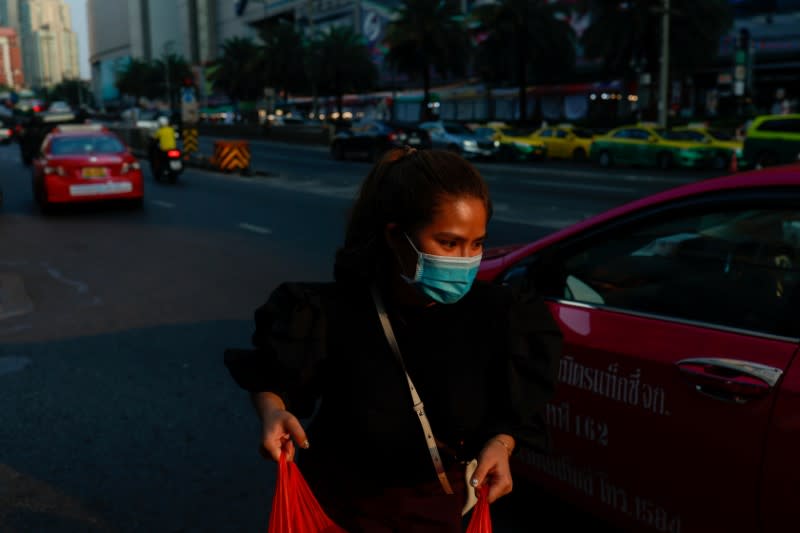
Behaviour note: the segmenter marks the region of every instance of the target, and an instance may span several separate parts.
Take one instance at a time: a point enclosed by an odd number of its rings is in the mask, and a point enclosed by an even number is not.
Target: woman
[[[475,457],[479,463],[469,482],[474,487],[488,485],[490,503],[512,490],[509,456],[520,443],[541,450],[547,449],[547,436],[541,413],[553,390],[562,337],[544,302],[534,294],[514,294],[504,286],[474,282],[483,249],[491,208],[487,185],[472,165],[451,152],[407,149],[390,151],[368,174],[350,216],[343,247],[337,253],[334,271],[335,282],[324,284],[282,284],[256,313],[255,352],[227,352],[226,363],[237,382],[249,391],[263,428],[260,441],[262,454],[276,461],[284,451],[293,459],[296,445],[306,449],[300,455],[304,475],[323,508],[333,520],[350,533],[394,531],[462,531],[461,510],[467,494],[464,463]],[[386,308],[403,363],[395,355],[380,321],[373,289]],[[438,476],[420,418],[428,418],[448,485]],[[424,404],[424,409],[413,406],[404,366]],[[314,417],[307,433],[299,418]]]

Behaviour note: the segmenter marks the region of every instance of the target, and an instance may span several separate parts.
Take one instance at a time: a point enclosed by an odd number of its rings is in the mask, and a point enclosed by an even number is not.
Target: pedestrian
[[[513,487],[509,457],[520,444],[544,453],[550,444],[543,419],[544,403],[553,395],[562,336],[543,299],[531,288],[516,290],[497,284],[475,282],[492,210],[487,185],[472,164],[452,152],[406,148],[390,151],[369,172],[352,209],[343,244],[335,256],[333,283],[283,283],[255,313],[254,350],[228,350],[225,362],[238,385],[248,390],[261,422],[260,448],[264,457],[278,460],[282,451],[296,460],[322,507],[336,523],[351,533],[392,531],[453,532],[462,531],[462,510],[469,487],[488,486],[490,503],[509,493]],[[477,457],[477,469],[467,479],[465,465]],[[415,392],[425,405],[412,405]],[[301,420],[314,417],[306,429]],[[386,309],[386,325],[378,309]],[[398,351],[391,348],[395,335]]]

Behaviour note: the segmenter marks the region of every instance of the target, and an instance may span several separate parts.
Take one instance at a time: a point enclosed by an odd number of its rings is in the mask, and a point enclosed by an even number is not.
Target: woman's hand
[[[509,464],[510,454],[514,446],[514,439],[508,435],[498,435],[487,442],[478,458],[478,464],[471,480],[467,480],[475,489],[487,483],[489,487],[488,502],[492,503],[501,497],[507,495],[512,491],[513,483]]]
[[[288,411],[281,409],[272,409],[263,417],[260,451],[263,457],[277,461],[279,460],[281,452],[285,453],[288,461],[292,461],[295,453],[295,443],[306,450],[310,446],[304,430],[298,419]]]
[[[297,418],[287,410],[284,401],[277,395],[270,392],[260,392],[251,394],[251,400],[262,423],[262,430],[260,446],[260,453],[264,458],[279,461],[281,452],[285,453],[288,461],[294,460],[295,444],[306,449],[310,446],[304,430]]]

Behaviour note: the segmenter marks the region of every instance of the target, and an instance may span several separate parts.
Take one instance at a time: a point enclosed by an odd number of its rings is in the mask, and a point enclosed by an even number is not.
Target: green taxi
[[[672,131],[685,137],[690,140],[702,143],[714,148],[718,148],[718,153],[713,162],[714,169],[724,169],[729,167],[732,159],[735,155],[738,167],[744,167],[748,165],[744,158],[743,141],[739,140],[731,133],[718,129],[701,126],[691,126],[675,128]]]
[[[614,165],[652,166],[664,169],[675,167],[696,168],[709,168],[713,166],[714,159],[719,156],[720,149],[690,139],[684,134],[651,126],[635,125],[616,128],[601,136],[595,137],[591,150],[590,158],[604,168]]]
[[[757,117],[750,125],[747,131],[744,146],[744,158],[748,161],[752,161],[757,168],[800,161],[800,114],[788,114],[786,115],[766,115]]]
[[[474,129],[476,135],[491,138],[498,149],[497,158],[503,161],[520,161],[543,160],[547,154],[547,148],[545,144],[534,136],[534,131],[513,128],[506,125],[490,124]]]

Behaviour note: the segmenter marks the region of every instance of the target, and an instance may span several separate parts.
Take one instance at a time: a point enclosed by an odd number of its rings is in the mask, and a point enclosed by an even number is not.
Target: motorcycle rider
[[[167,152],[177,148],[176,133],[174,129],[170,124],[168,117],[164,116],[159,116],[158,121],[159,128],[152,133],[151,156],[151,167],[155,175],[158,176],[162,173],[167,161]]]

